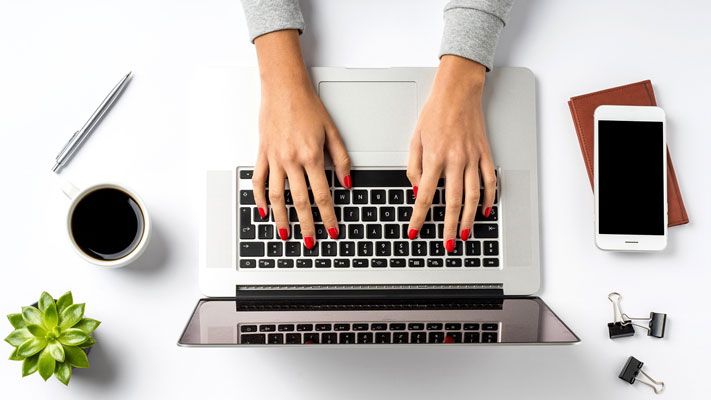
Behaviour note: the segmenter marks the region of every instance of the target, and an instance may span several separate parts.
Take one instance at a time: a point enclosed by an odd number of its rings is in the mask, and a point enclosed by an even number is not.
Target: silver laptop
[[[427,98],[436,68],[349,69],[345,68],[312,68],[311,75],[319,94],[342,135],[352,158],[352,191],[340,186],[331,170],[327,171],[342,236],[337,240],[328,239],[314,206],[317,228],[317,245],[312,251],[303,247],[295,211],[290,205],[292,239],[280,241],[272,221],[262,221],[257,214],[251,190],[251,177],[257,140],[258,80],[255,70],[226,68],[207,71],[194,100],[198,112],[192,120],[197,152],[202,145],[203,191],[201,204],[200,261],[199,271],[201,291],[209,297],[199,300],[178,343],[185,346],[381,345],[556,343],[573,343],[580,340],[539,297],[532,297],[540,285],[535,76],[524,68],[500,68],[488,74],[484,102],[487,129],[498,172],[498,189],[493,211],[487,218],[478,212],[471,240],[458,242],[455,252],[447,255],[442,246],[444,196],[440,187],[419,238],[411,242],[407,237],[407,227],[414,200],[405,172],[409,142],[419,112]]]

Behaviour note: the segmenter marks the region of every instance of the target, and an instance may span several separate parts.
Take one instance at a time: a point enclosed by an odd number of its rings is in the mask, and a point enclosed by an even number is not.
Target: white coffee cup
[[[92,185],[83,189],[78,188],[65,180],[62,184],[62,190],[71,201],[67,214],[67,230],[70,241],[79,255],[87,261],[98,266],[113,268],[123,267],[138,259],[145,250],[149,241],[151,232],[151,224],[148,212],[142,200],[132,191],[121,185],[110,183],[104,183]],[[110,192],[105,189],[110,189],[121,192],[131,200],[130,204],[136,214],[137,223],[135,236],[127,248],[115,257],[102,257],[100,253],[89,254],[77,240],[80,234],[73,231],[73,223],[77,207],[90,197],[95,197],[100,194]],[[96,239],[96,235],[88,235]],[[136,206],[139,212],[135,211]]]

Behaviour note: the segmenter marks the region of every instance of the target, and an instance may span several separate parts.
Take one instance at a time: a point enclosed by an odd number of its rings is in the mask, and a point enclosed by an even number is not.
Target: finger
[[[268,207],[265,192],[265,185],[269,172],[269,163],[264,153],[260,152],[258,159],[253,172],[252,183],[253,192],[256,206],[258,207],[258,212],[263,221],[266,219],[268,214]]]
[[[272,168],[269,178],[269,188],[270,186],[269,197],[279,238],[282,240],[286,240],[289,238],[290,234],[288,215],[285,203],[285,174],[282,168]]]
[[[326,146],[338,179],[342,186],[348,189],[352,189],[352,181],[350,173],[351,165],[350,157],[339,133],[335,126],[326,127]]]
[[[339,235],[338,223],[335,214],[330,189],[324,171],[324,164],[319,164],[306,166],[306,170],[313,194],[315,202],[319,210],[322,221],[327,230],[328,234],[331,239],[337,239]]]
[[[479,202],[480,194],[480,183],[479,172],[477,163],[472,163],[464,170],[464,185],[465,201],[460,222],[460,236],[461,240],[466,240],[469,238],[476,214]]]
[[[408,236],[411,241],[418,236],[419,232],[430,209],[439,178],[441,174],[441,166],[438,166],[425,169],[421,178],[419,188],[419,193],[414,206],[408,229]]]
[[[462,205],[462,201],[464,173],[463,167],[450,164],[447,170],[445,178],[445,216],[443,236],[445,248],[449,254],[454,251],[456,245],[457,225],[459,221]]]
[[[493,162],[489,154],[483,154],[480,160],[479,165],[484,186],[484,198],[482,202],[482,213],[486,218],[490,215],[494,202],[496,193],[497,179]]]
[[[422,148],[419,134],[417,131],[413,136],[410,147],[407,171],[407,176],[412,186],[414,196],[416,199],[419,189],[419,184],[422,173]]]
[[[297,166],[292,166],[287,171],[290,190],[299,221],[303,238],[304,244],[308,249],[312,249],[315,245],[315,231],[311,209],[310,200],[308,195],[307,186],[305,181],[303,169]]]

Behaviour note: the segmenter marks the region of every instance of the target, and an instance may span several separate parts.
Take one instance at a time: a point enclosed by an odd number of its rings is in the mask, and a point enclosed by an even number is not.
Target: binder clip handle
[[[646,330],[648,335],[653,337],[660,338],[664,338],[667,315],[664,313],[650,312],[649,318],[632,318],[623,313],[623,318],[629,321],[649,321],[648,326],[640,325],[632,322],[631,325],[637,326]]]
[[[656,380],[652,378],[642,370],[644,363],[631,356],[627,360],[622,370],[618,376],[621,379],[631,384],[638,382],[642,383],[652,388],[656,394],[662,393],[665,387],[664,382]]]

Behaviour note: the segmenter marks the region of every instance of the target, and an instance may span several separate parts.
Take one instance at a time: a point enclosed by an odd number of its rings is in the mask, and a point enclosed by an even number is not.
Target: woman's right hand
[[[324,148],[328,150],[336,175],[342,186],[350,189],[352,185],[350,174],[350,159],[337,129],[310,82],[300,51],[298,32],[294,30],[285,30],[270,33],[259,37],[255,40],[259,61],[261,80],[261,105],[259,121],[260,137],[259,152],[253,175],[253,190],[256,204],[262,219],[269,218],[265,185],[268,179],[268,195],[279,237],[286,241],[291,235],[285,199],[285,179],[289,180],[289,190],[298,216],[305,247],[311,250],[315,245],[315,228],[307,184],[311,187],[313,198],[329,236],[333,239],[339,238],[339,230],[328,183],[325,174]]]

